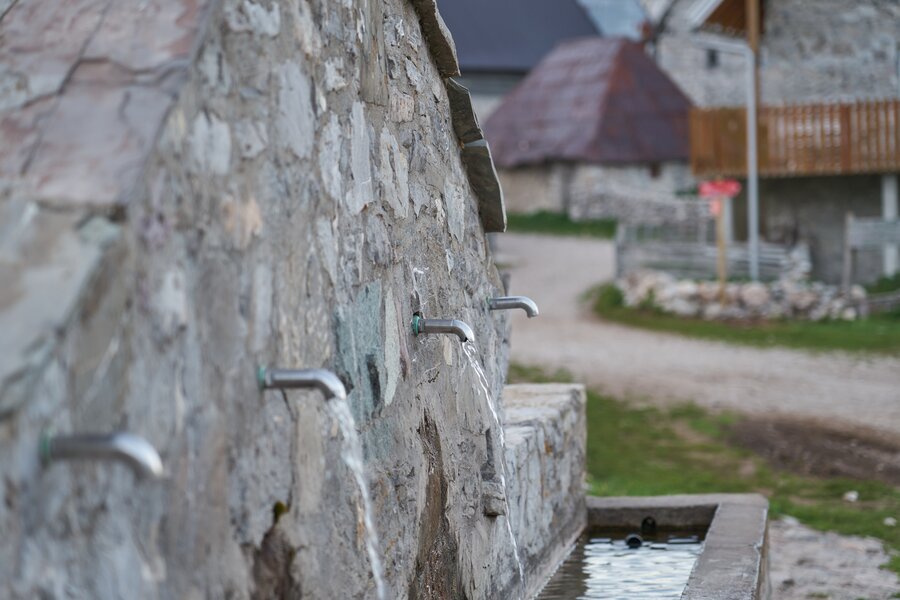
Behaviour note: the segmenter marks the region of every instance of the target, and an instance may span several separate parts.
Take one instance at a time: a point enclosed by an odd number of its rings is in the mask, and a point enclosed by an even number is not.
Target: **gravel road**
[[[548,369],[565,368],[582,381],[609,394],[658,402],[690,400],[706,407],[725,408],[765,415],[780,414],[870,427],[900,438],[900,359],[836,353],[812,353],[793,350],[744,347],[619,326],[596,319],[579,299],[588,288],[614,277],[614,243],[602,240],[517,234],[499,235],[497,260],[512,274],[510,293],[528,295],[540,305],[541,317],[529,320],[519,310],[513,319],[512,360]]]

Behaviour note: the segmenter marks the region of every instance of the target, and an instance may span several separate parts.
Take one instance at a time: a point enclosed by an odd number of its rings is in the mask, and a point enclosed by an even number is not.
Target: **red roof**
[[[688,115],[692,103],[646,53],[639,44],[621,39],[585,38],[563,43],[546,56],[516,88],[507,95],[483,126],[497,166],[508,167],[557,161],[574,161],[600,164],[659,162],[669,160],[689,160]]]

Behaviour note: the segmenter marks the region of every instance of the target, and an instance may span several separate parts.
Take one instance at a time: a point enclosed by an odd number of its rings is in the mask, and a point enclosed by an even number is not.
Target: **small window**
[[[716,69],[719,65],[719,52],[714,49],[707,49],[706,54],[706,65],[707,69]]]
[[[649,169],[650,178],[654,179],[658,178],[661,174],[661,167],[660,163],[651,163]]]

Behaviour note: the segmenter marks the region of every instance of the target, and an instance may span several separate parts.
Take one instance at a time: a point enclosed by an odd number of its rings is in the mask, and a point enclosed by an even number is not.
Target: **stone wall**
[[[803,240],[809,247],[812,260],[812,276],[815,280],[836,284],[841,282],[843,264],[845,215],[851,211],[858,217],[877,217],[881,215],[880,176],[833,176],[762,180],[760,187],[762,232],[767,240],[774,243],[791,245]],[[881,277],[883,267],[881,249],[859,249],[854,272],[854,282],[866,284]],[[746,200],[742,194],[735,208],[738,225],[739,236],[743,237],[746,227]]]
[[[567,209],[573,169],[569,164],[556,163],[558,164],[530,166],[511,169],[500,169],[498,173],[504,193],[504,198],[508,212],[526,214],[542,211],[563,212]]]
[[[633,308],[652,309],[683,317],[730,321],[778,320],[783,319],[819,321],[828,319],[853,321],[866,313],[866,292],[861,286],[853,285],[847,294],[840,287],[791,277],[782,277],[772,282],[728,282],[722,289],[715,280],[679,279],[667,272],[643,270],[630,273],[616,281],[616,285],[622,293],[624,305]]]
[[[315,0],[187,2],[160,0],[137,12],[125,3],[85,0],[48,7],[34,0],[21,0],[2,15],[4,72],[0,81],[0,199],[4,288],[0,315],[0,532],[0,597],[171,598],[374,597],[358,490],[341,457],[344,443],[319,392],[261,393],[256,386],[256,366],[326,367],[341,376],[361,435],[389,597],[500,598],[510,580],[495,570],[497,548],[509,548],[505,517],[484,515],[483,489],[496,484],[498,435],[475,372],[454,337],[410,335],[411,314],[462,318],[472,326],[492,394],[500,396],[506,361],[506,316],[485,311],[485,300],[502,289],[485,240],[484,211],[464,167],[443,77],[453,74],[453,52],[433,5],[426,1]],[[140,481],[121,465],[102,462],[38,464],[38,436],[48,428],[61,433],[127,430],[144,437],[160,451],[167,475],[162,481]]]
[[[658,223],[691,218],[697,215],[695,204],[682,200],[675,193],[692,188],[694,181],[686,163],[668,162],[654,167],[647,165],[599,165],[558,163],[499,170],[499,175],[504,191],[505,205],[510,212],[531,213],[543,210],[567,213],[573,220],[602,219],[614,219],[627,223]]]
[[[568,214],[573,220],[596,219],[614,219],[622,223],[639,224],[656,224],[692,220],[706,214],[706,205],[697,203],[694,198],[679,198],[676,193],[690,189],[695,184],[687,163],[672,161],[653,166],[644,165],[609,166],[605,165],[580,165],[575,171],[569,190]]]

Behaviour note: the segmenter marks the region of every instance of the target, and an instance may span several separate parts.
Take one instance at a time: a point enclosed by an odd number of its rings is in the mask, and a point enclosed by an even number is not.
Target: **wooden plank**
[[[819,174],[881,173],[900,170],[900,100],[831,104],[814,104],[761,107],[759,127],[760,175],[765,176],[797,176]],[[691,163],[694,173],[700,177],[746,175],[746,120],[744,108],[726,107],[711,109],[693,109],[690,117]]]

